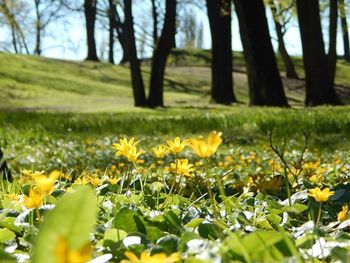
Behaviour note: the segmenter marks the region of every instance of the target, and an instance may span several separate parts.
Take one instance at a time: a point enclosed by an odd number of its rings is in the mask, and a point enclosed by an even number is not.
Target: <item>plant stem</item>
[[[320,202],[319,211],[318,210],[318,215],[316,223],[316,226],[318,226],[321,220],[322,216],[322,202]]]
[[[286,167],[284,167],[284,171],[285,183],[287,193],[289,206],[291,207],[292,205],[291,196],[289,182],[288,173]]]
[[[207,186],[208,190],[208,194],[211,204],[213,208],[213,213],[216,219],[217,217],[218,219],[219,214],[217,210],[217,208],[215,200],[211,187],[210,180],[209,183]],[[209,169],[209,162],[208,158],[206,158],[205,167],[205,175],[207,179],[208,181],[210,176]]]

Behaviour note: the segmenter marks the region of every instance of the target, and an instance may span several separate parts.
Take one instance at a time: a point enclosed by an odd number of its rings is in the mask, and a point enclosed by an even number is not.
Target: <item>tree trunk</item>
[[[325,51],[321,25],[320,16],[319,4],[318,0],[297,0],[297,9],[303,52],[303,57],[306,80],[306,93],[305,106],[313,106],[325,104],[339,104],[341,103],[335,91],[330,77],[329,64]]]
[[[233,87],[233,78],[232,74],[233,70],[232,53],[232,46],[231,41],[232,37],[231,26],[231,0],[207,0],[207,9],[211,32],[212,46],[212,56],[211,69],[212,73],[211,96],[212,101],[221,104],[230,104],[237,101],[234,94]]]
[[[294,63],[289,55],[285,45],[284,39],[284,35],[281,23],[280,22],[276,6],[274,2],[274,0],[270,0],[270,6],[274,20],[276,33],[278,42],[278,50],[285,66],[286,73],[286,77],[288,78],[295,79],[299,79],[299,77],[295,69]]]
[[[39,9],[40,1],[41,0],[35,0],[34,3],[35,3],[36,21],[36,40],[34,54],[40,56],[42,51],[41,50],[41,17]]]
[[[339,9],[341,18],[342,32],[343,37],[344,53],[344,60],[350,63],[350,50],[349,37],[347,20],[345,8],[345,4],[344,0],[339,0]]]
[[[153,108],[159,106],[164,107],[163,96],[163,83],[164,77],[167,58],[171,50],[174,41],[176,29],[176,0],[166,0],[166,11],[163,29],[160,37],[156,46],[154,50],[152,61],[151,71],[150,90],[148,101],[148,106]]]
[[[156,3],[157,0],[151,0],[152,5],[152,9],[153,25],[153,33],[152,31],[153,38],[153,42],[156,47],[158,40],[158,14],[157,10]]]
[[[96,11],[96,4],[97,0],[84,0],[84,9],[86,22],[87,42],[88,52],[86,60],[97,61],[98,61],[97,52],[96,52],[95,31]]]
[[[135,106],[146,106],[146,99],[144,85],[140,68],[140,64],[137,55],[136,43],[134,29],[133,25],[134,25],[133,21],[132,10],[132,0],[124,0],[125,27],[125,35],[129,48],[129,55],[130,67],[132,83],[133,91]]]
[[[328,58],[330,70],[330,79],[332,86],[335,80],[335,76],[337,59],[337,47],[336,49],[337,43],[337,32],[338,12],[338,0],[330,0],[330,13],[329,20],[330,18],[329,29],[329,45]]]
[[[109,63],[114,64],[114,33],[115,25],[116,7],[115,0],[109,0],[109,10],[108,14],[109,20]]]
[[[272,45],[268,27],[264,4],[262,0],[246,1],[248,0],[234,0],[240,27],[240,33],[244,50],[244,54],[247,67],[248,79],[249,85],[250,105],[286,106],[288,106],[287,98],[284,92],[283,86],[278,69],[275,54]]]
[[[124,64],[129,61],[128,46],[125,35],[125,26],[121,19],[117,9],[115,9],[115,28],[117,32],[117,35],[120,45],[122,49],[123,55],[121,61],[118,63],[123,64]]]

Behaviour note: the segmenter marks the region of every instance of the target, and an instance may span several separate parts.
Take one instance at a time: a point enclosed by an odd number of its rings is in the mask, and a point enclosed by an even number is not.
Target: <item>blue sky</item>
[[[43,56],[71,60],[83,60],[86,55],[86,46],[85,21],[82,14],[75,13],[75,14],[69,16],[69,20],[58,21],[48,26],[44,39],[43,37]],[[295,55],[302,55],[299,31],[297,25],[297,21],[293,20],[291,23],[285,36],[285,40],[289,53]],[[210,49],[211,46],[210,33],[208,21],[205,11],[196,10],[197,21],[203,24],[204,31],[203,38],[203,48]],[[104,52],[106,58],[108,49],[108,32],[99,25],[97,25],[96,32],[96,39],[98,47],[98,54],[100,55]],[[242,51],[242,47],[239,34],[239,30],[237,18],[234,13],[232,20],[233,29],[232,40],[233,50]],[[142,23],[146,23],[149,28],[151,26],[150,15],[144,13],[140,15],[135,12],[135,20],[137,19]],[[270,12],[267,13],[273,45],[277,50],[277,44],[275,40],[274,27]],[[342,55],[343,49],[342,40],[340,32],[338,32],[338,53]],[[116,62],[120,59],[121,54],[119,45],[116,41],[115,54]],[[4,39],[6,35],[2,29],[0,36],[0,40]],[[147,54],[149,57],[151,54],[151,50],[149,47]],[[326,44],[327,46],[327,34],[324,34]],[[180,40],[180,36],[178,34],[178,40]]]

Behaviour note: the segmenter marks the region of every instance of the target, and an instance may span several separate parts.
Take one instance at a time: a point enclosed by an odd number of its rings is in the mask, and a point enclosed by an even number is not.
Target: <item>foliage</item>
[[[300,141],[288,140],[282,150],[276,137],[270,150],[266,139],[251,146],[244,146],[230,140],[228,135],[212,132],[209,137],[207,145],[215,147],[210,156],[203,156],[192,150],[192,143],[198,143],[197,136],[174,138],[169,136],[128,138],[121,136],[92,141],[81,141],[78,146],[47,136],[46,141],[41,141],[47,155],[33,155],[31,163],[10,161],[15,177],[14,182],[1,181],[0,253],[10,261],[13,255],[19,262],[32,257],[33,262],[50,262],[47,260],[79,260],[84,263],[91,258],[99,258],[99,262],[115,261],[134,262],[175,262],[179,259],[184,262],[228,262],[233,261],[256,262],[286,262],[291,259],[300,262],[314,258],[327,261],[343,259],[347,257],[350,236],[346,233],[350,224],[347,206],[350,202],[348,182],[350,175],[349,156],[347,151],[328,152],[306,147]],[[30,191],[43,192],[44,201],[37,206],[28,209],[23,201]],[[171,148],[160,157],[151,151],[152,146],[158,148],[160,142],[163,147]],[[129,158],[128,151],[132,151],[135,146],[146,150],[135,159]],[[326,198],[318,199],[318,189],[328,189]],[[56,151],[66,153],[59,162]],[[123,151],[122,155],[115,156],[115,151]],[[280,159],[272,149],[280,152]],[[60,172],[49,172],[57,168]],[[47,175],[39,170],[46,170]]]

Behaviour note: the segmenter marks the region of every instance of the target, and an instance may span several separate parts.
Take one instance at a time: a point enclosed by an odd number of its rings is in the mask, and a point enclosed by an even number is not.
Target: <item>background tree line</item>
[[[327,104],[336,105],[342,104],[334,89],[334,83],[337,59],[337,31],[341,30],[344,49],[343,58],[350,63],[350,55],[347,10],[349,3],[345,0],[232,0],[209,0],[203,1],[169,0],[149,0],[145,1],[131,0],[83,0],[79,1],[61,0],[0,0],[1,26],[7,28],[9,43],[2,49],[10,52],[42,55],[43,37],[49,35],[48,25],[64,21],[69,21],[69,17],[78,13],[82,15],[86,31],[87,60],[99,61],[98,48],[95,35],[98,29],[108,32],[108,43],[103,43],[102,48],[108,51],[108,63],[115,63],[115,44],[119,43],[122,54],[120,64],[129,64],[130,70],[135,106],[150,107],[164,106],[163,92],[164,88],[164,75],[168,57],[172,48],[176,47],[175,35],[181,33],[181,47],[203,47],[203,25],[196,20],[196,11],[206,12],[209,21],[212,44],[211,68],[212,72],[211,101],[222,104],[229,104],[237,102],[234,90],[232,44],[232,15],[237,15],[247,72],[249,89],[250,105],[262,105],[287,107],[288,103],[277,64],[275,52],[273,48],[271,35],[273,30],[277,38],[278,50],[286,70],[286,77],[298,79],[299,77],[286,47],[284,37],[293,20],[298,21],[304,64],[306,87],[305,105],[312,106]],[[151,75],[148,93],[142,76],[141,67],[142,54],[146,49],[151,51]],[[151,21],[151,26],[146,26],[135,19],[135,10],[147,13],[147,20]],[[274,28],[269,27],[267,14],[272,14]],[[325,44],[323,31],[328,33],[328,45]],[[322,14],[326,14],[327,21],[322,20]],[[146,10],[145,5],[150,6]]]

